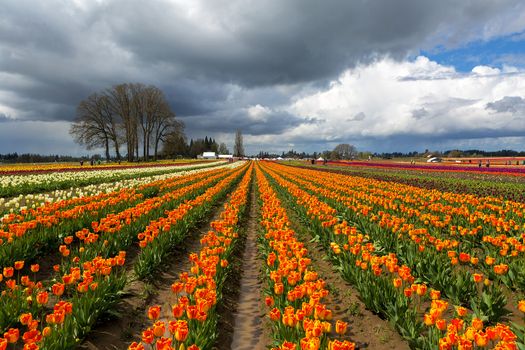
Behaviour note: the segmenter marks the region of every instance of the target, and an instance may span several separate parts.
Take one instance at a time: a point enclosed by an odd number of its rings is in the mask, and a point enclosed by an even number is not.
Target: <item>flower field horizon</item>
[[[75,165],[55,165],[0,168],[0,349],[231,349],[426,349],[525,349],[525,196],[521,172],[448,165],[414,166],[389,162],[320,163],[280,161],[190,162],[183,160],[145,166],[114,165],[85,170]]]

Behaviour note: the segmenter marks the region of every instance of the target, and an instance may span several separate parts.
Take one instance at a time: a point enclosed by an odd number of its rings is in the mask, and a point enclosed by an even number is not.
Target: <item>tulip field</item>
[[[417,175],[362,168],[354,171],[267,161],[240,161],[169,164],[147,167],[105,167],[100,169],[61,171],[51,167],[40,169],[17,169],[0,173],[0,336],[0,349],[175,349],[179,350],[230,349],[340,350],[353,349],[525,349],[525,202],[521,195],[509,196],[521,183],[517,174],[457,173],[449,169],[441,173],[418,169]],[[251,289],[242,288],[247,275],[255,275]],[[248,334],[247,341],[235,342],[243,332]]]

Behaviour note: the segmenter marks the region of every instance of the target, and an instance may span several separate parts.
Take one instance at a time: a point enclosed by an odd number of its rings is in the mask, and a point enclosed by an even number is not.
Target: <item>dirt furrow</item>
[[[324,251],[324,247],[320,243],[312,242],[312,236],[308,229],[301,224],[297,214],[286,207],[289,216],[292,222],[292,226],[309,252],[314,270],[326,281],[330,293],[325,300],[327,307],[333,311],[333,319],[339,319],[349,323],[348,330],[345,338],[356,343],[356,349],[365,349],[384,350],[388,349],[405,350],[410,349],[408,345],[388,322],[367,309],[359,297],[359,293],[335,271]],[[335,329],[331,337],[336,338]]]
[[[101,320],[94,328],[78,349],[97,350],[126,349],[131,342],[140,340],[141,332],[147,328],[151,322],[147,317],[146,312],[147,308],[154,305],[160,305],[164,311],[168,312],[176,301],[171,290],[171,284],[178,279],[179,273],[189,270],[192,265],[187,255],[192,252],[198,252],[200,248],[200,239],[210,228],[210,222],[219,219],[225,199],[214,206],[215,213],[212,217],[188,235],[183,245],[172,254],[172,258],[151,281],[143,281],[136,279],[133,275],[133,263],[129,261],[128,270],[129,282],[124,291],[124,296],[113,312],[105,320]]]
[[[250,211],[246,227],[247,231],[246,236],[245,250],[242,256],[242,270],[239,291],[239,296],[234,316],[234,323],[233,340],[230,348],[237,350],[253,350],[266,349],[266,344],[270,343],[264,327],[265,319],[265,313],[262,292],[261,271],[262,261],[258,254],[257,241],[258,229],[259,207],[256,196],[255,190],[252,190]]]

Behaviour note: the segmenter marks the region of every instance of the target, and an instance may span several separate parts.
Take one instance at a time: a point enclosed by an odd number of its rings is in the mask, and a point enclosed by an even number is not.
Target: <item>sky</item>
[[[188,138],[210,136],[232,148],[236,129],[242,130],[246,153],[296,151],[312,152],[333,149],[338,143],[350,143],[362,151],[382,152],[463,149],[506,149],[525,150],[525,3],[521,0],[323,0],[269,0],[265,1],[237,0],[139,0],[3,0],[0,15],[0,152],[83,155],[88,153],[83,147],[75,144],[68,131],[80,101],[93,93],[121,83],[136,82],[155,85],[163,90],[177,118],[184,121]]]

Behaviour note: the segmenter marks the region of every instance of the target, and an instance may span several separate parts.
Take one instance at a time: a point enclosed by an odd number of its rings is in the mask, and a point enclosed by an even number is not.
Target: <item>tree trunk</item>
[[[108,163],[110,161],[109,144],[109,139],[106,135],[105,142],[105,147],[106,159]]]
[[[117,139],[115,139],[114,142],[115,149],[116,155],[117,160],[120,161],[121,159],[121,157],[119,149],[119,143]]]
[[[159,138],[157,138],[155,142],[154,153],[154,161],[157,161],[158,154],[158,150]]]

